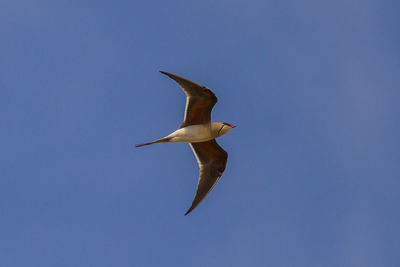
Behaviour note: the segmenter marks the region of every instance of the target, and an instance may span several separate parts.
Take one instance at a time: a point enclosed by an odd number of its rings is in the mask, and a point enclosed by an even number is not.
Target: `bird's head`
[[[225,122],[219,122],[214,126],[216,126],[215,128],[217,131],[217,136],[221,136],[225,134],[231,130],[232,129],[236,127],[236,126],[230,124]]]

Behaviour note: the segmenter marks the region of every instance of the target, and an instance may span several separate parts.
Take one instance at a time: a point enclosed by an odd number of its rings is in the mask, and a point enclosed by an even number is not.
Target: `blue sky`
[[[400,266],[400,260],[400,120],[400,58],[399,3],[395,1],[361,0],[349,1],[209,1],[6,1],[0,3],[0,266],[38,266],[381,266]],[[194,197],[198,174],[197,164],[188,144],[166,144],[136,149],[133,145],[161,137],[176,129],[181,124],[185,102],[184,94],[173,81],[160,74],[159,70],[175,73],[211,88],[220,99],[213,111],[213,121],[225,121],[239,126],[217,141],[229,154],[227,169],[209,196],[188,216],[183,216]]]

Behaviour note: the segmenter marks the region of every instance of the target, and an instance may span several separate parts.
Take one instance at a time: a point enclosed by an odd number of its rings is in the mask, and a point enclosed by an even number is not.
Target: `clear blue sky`
[[[0,267],[120,266],[350,266],[400,266],[400,59],[399,2],[374,0],[304,1],[214,1],[15,1],[5,0],[0,6]],[[166,144],[136,149],[133,145],[164,136],[177,128],[182,121],[185,102],[184,94],[173,81],[157,71],[163,70],[186,77],[213,89],[219,100],[213,111],[213,120],[230,122],[239,126],[217,141],[230,153],[227,168],[222,178],[202,204],[188,216],[183,216],[194,197],[198,174],[197,164],[188,144]]]

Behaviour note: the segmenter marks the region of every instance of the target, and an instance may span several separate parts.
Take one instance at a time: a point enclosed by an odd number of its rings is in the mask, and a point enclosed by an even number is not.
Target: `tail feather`
[[[135,147],[140,147],[154,144],[161,143],[165,143],[170,142],[168,141],[172,138],[164,138],[151,142],[140,144],[135,145]]]
[[[150,143],[136,144],[135,147],[140,147],[153,144],[156,142],[148,142]]]

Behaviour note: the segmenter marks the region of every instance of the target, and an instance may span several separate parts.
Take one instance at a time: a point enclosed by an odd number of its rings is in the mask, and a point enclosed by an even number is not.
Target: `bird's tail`
[[[170,141],[172,139],[170,138],[161,138],[163,139],[155,140],[155,141],[141,144],[134,145],[137,147],[140,147],[154,144],[161,143],[166,143]]]

